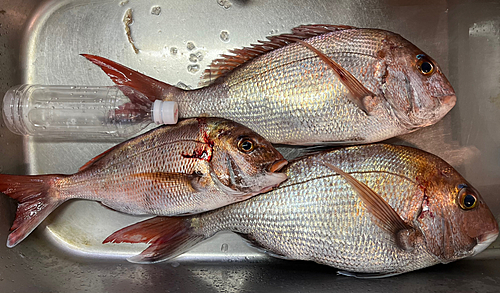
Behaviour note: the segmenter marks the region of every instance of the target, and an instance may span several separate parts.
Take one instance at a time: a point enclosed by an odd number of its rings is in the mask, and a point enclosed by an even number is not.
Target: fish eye
[[[244,152],[248,153],[253,151],[255,147],[254,145],[255,145],[253,141],[250,139],[246,138],[239,141],[238,146],[239,150],[243,151]]]
[[[417,61],[416,66],[419,71],[424,75],[429,75],[433,73],[435,67],[432,61],[428,59],[425,55],[421,54],[419,55],[417,55]]]
[[[459,204],[461,208],[465,210],[469,210],[475,208],[477,204],[477,198],[469,189],[465,187],[460,190],[459,195]]]

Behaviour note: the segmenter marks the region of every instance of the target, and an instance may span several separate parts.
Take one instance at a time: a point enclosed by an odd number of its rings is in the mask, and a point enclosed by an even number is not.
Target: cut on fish
[[[287,175],[278,172],[287,162],[282,156],[270,143],[250,129],[235,122],[220,118],[195,118],[181,121],[177,125],[159,127],[137,137],[117,145],[88,162],[77,173],[70,175],[59,174],[45,175],[10,175],[0,174],[0,191],[18,201],[16,217],[6,246],[12,247],[19,243],[30,233],[54,210],[62,203],[70,199],[83,199],[99,201],[106,206],[118,211],[135,215],[187,215],[215,209],[225,205],[246,199],[259,193],[268,191],[285,180]]]

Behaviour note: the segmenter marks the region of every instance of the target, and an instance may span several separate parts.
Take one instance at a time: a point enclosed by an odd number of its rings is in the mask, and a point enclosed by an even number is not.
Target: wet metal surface
[[[458,101],[456,107],[437,125],[389,141],[393,143],[412,145],[438,155],[454,166],[482,195],[498,220],[500,212],[500,1],[417,1],[403,0],[336,1],[316,0],[294,1],[229,0],[183,1],[118,0],[108,1],[3,1],[0,5],[0,97],[12,86],[22,83],[73,85],[113,85],[108,77],[97,67],[78,54],[85,53],[103,56],[163,81],[182,87],[196,88],[201,73],[214,58],[232,48],[247,46],[272,34],[284,33],[301,24],[324,23],[380,28],[399,33],[437,60],[456,90]],[[120,214],[93,202],[75,200],[62,205],[31,235],[17,247],[8,250],[4,245],[15,214],[15,204],[4,196],[0,196],[0,284],[3,292],[35,290],[45,292],[53,291],[125,292],[129,291],[240,292],[274,291],[317,292],[337,290],[344,292],[428,292],[498,292],[500,288],[499,242],[476,258],[447,265],[442,265],[384,280],[359,280],[338,276],[332,268],[304,262],[288,262],[272,259],[249,247],[238,237],[230,233],[222,233],[173,261],[154,265],[138,265],[127,263],[124,258],[140,252],[145,245],[101,245],[102,240],[116,230],[144,218]],[[82,164],[117,143],[90,143],[56,142],[21,138],[10,133],[2,122],[0,129],[0,172],[14,174],[75,173]],[[281,149],[285,154],[296,156],[296,150]]]

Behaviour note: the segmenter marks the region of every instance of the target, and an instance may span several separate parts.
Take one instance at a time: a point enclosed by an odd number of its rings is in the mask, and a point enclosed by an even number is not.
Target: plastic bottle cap
[[[173,101],[168,101],[156,100],[153,105],[153,121],[157,124],[176,124],[178,120],[178,106],[177,102]]]

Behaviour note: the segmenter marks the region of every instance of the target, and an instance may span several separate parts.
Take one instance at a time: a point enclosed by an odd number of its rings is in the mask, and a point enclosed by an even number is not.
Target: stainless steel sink
[[[214,58],[232,48],[247,46],[272,34],[283,33],[300,24],[323,23],[382,28],[401,34],[437,60],[454,86],[459,99],[456,106],[439,124],[389,142],[415,146],[438,155],[450,163],[481,192],[497,219],[500,213],[500,3],[496,1],[405,1],[383,0],[333,2],[325,0],[279,1],[244,0],[168,1],[133,0],[93,1],[89,0],[39,1],[19,1],[3,0],[0,4],[0,97],[12,86],[22,83],[73,85],[113,85],[106,75],[78,54],[85,53],[96,54],[118,62],[158,79],[180,86],[197,87],[201,72]],[[2,292],[26,292],[30,290],[45,292],[71,292],[75,291],[106,292],[174,291],[189,292],[244,292],[279,291],[316,292],[337,290],[344,292],[429,292],[498,292],[500,288],[499,240],[477,257],[446,265],[442,265],[384,280],[359,280],[335,275],[335,269],[306,262],[289,262],[273,259],[249,247],[238,237],[230,233],[222,233],[172,261],[153,265],[137,265],[126,262],[125,258],[140,252],[146,245],[101,244],[102,240],[115,230],[143,219],[114,212],[94,202],[73,200],[58,208],[33,234],[12,250],[0,244],[0,286]],[[12,135],[2,123],[0,129],[0,172],[10,174],[74,173],[87,161],[117,142],[55,142]],[[15,212],[15,204],[5,196],[0,196],[0,243],[5,243]],[[281,149],[289,157],[293,157],[297,150]],[[131,12],[132,23],[127,24],[123,17]]]

